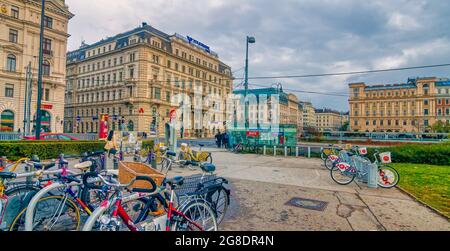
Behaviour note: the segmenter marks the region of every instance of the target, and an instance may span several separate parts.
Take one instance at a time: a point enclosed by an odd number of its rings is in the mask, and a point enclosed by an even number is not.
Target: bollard
[[[311,158],[311,148],[312,147],[308,146],[308,158]]]
[[[264,144],[263,149],[263,155],[266,155],[266,146]]]
[[[286,145],[284,150],[285,154],[285,158],[286,157],[288,156],[287,147]]]
[[[274,156],[276,156],[277,152],[276,154],[277,149],[276,145],[275,147],[274,145]]]
[[[296,157],[300,156],[299,155],[299,148],[300,147],[296,146]]]

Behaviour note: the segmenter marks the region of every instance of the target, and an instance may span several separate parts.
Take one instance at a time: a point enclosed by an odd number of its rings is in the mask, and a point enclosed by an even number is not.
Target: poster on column
[[[99,139],[106,139],[108,137],[109,127],[108,121],[109,119],[109,115],[107,114],[101,114],[100,117],[100,126],[99,135]]]

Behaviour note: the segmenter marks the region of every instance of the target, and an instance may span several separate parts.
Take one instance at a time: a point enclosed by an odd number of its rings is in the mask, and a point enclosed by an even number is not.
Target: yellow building
[[[339,112],[329,109],[316,109],[315,111],[316,117],[317,129],[322,132],[327,131],[339,131],[339,130],[345,122],[345,116]]]
[[[38,62],[41,15],[41,1],[0,0],[0,115],[1,131],[23,131],[24,125],[25,93],[27,70],[27,65],[31,66],[32,79],[31,118],[36,114]],[[69,11],[64,0],[46,0],[44,43],[43,83],[42,108],[42,126],[45,131],[62,132],[63,128],[62,123],[64,116],[64,98],[66,67],[66,57],[68,33],[68,21],[74,16]]]
[[[184,109],[183,115],[178,115],[179,123],[183,122],[185,135],[200,137],[211,136],[218,130],[223,130],[225,118],[224,105],[226,98],[232,91],[232,76],[230,67],[221,62],[217,54],[204,44],[194,39],[177,34],[168,35],[143,22],[141,26],[90,45],[84,44],[77,50],[68,53],[67,62],[66,121],[65,130],[71,132],[98,132],[99,114],[109,114],[110,129],[127,129],[133,131],[150,132],[157,127],[159,133],[163,134],[165,125],[168,121],[171,108],[177,108],[181,105],[179,94],[188,96],[191,104],[188,110]]]
[[[368,86],[364,83],[355,83],[349,84],[350,90],[350,97],[349,101],[350,109],[350,126],[353,131],[362,132],[424,132],[437,121],[437,86],[443,86],[449,79],[440,79],[433,77],[431,78],[425,78],[409,79],[407,83],[402,84],[380,85],[376,85]]]

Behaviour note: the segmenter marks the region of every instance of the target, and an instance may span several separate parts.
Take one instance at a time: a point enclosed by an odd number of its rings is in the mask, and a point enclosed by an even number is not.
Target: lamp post
[[[43,55],[43,50],[44,28],[45,6],[45,0],[42,0],[41,3],[42,7],[41,12],[40,36],[40,40],[38,70],[38,76],[37,97],[37,102],[36,123],[36,127],[35,134],[36,140],[40,140],[41,128],[41,110],[42,88],[42,79],[43,71],[42,73]]]
[[[249,126],[248,110],[249,106],[247,99],[248,91],[248,52],[249,44],[252,44],[256,42],[255,38],[247,36],[246,41],[246,53],[245,72],[245,84],[244,82],[245,90],[244,100],[245,102],[245,129],[247,130]]]

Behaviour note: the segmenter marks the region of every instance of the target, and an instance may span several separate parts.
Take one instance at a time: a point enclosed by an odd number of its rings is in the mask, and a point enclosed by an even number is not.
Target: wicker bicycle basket
[[[164,179],[165,179],[165,175],[158,171],[142,163],[132,162],[119,162],[119,166],[118,175],[120,184],[125,184],[130,183],[132,179],[133,179],[137,176],[146,176],[152,178],[158,186],[161,186]],[[136,181],[133,185],[129,187],[130,189],[135,188],[144,188],[151,189],[151,184],[146,181]]]

